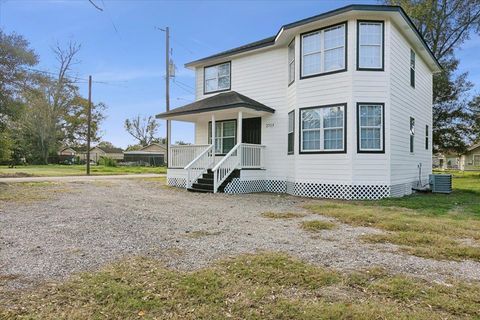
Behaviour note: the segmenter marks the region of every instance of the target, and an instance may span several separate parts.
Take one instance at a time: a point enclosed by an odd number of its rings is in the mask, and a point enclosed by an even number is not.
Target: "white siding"
[[[416,72],[415,88],[410,87],[410,52],[411,46],[396,26],[392,24],[391,33],[392,40],[391,65],[390,91],[391,95],[391,135],[390,139],[391,151],[391,173],[392,185],[418,182],[419,169],[417,165],[422,164],[422,181],[427,180],[432,168],[432,75],[427,66],[416,52]],[[409,144],[410,117],[415,118],[415,134],[414,153],[410,153]],[[430,133],[429,149],[425,150],[425,128],[428,124]]]

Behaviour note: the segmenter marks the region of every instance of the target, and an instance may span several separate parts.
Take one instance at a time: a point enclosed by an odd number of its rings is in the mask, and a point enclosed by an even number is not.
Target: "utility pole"
[[[170,95],[169,91],[170,83],[169,85],[170,77],[170,56],[169,33],[169,27],[165,27],[166,37],[166,111],[167,113],[170,109]],[[169,158],[170,135],[171,134],[170,121],[166,119],[166,156],[167,166],[168,168]]]
[[[87,164],[86,170],[86,174],[90,176],[90,153],[91,133],[91,108],[92,110],[91,103],[91,99],[92,81],[92,77],[90,74],[89,78],[88,87],[89,88],[88,93],[88,100],[87,121],[87,145],[86,166]]]

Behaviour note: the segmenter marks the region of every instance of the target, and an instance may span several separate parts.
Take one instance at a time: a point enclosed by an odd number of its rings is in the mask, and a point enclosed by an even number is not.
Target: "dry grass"
[[[65,187],[63,183],[57,182],[26,182],[22,183],[14,183],[12,184],[0,183],[0,203],[3,202],[10,203],[8,202],[21,203],[29,203],[48,200],[54,197],[56,193],[71,192],[71,189]]]
[[[310,221],[304,221],[300,223],[301,228],[307,231],[313,232],[317,232],[323,230],[330,230],[336,227],[336,224],[331,222],[318,220],[312,220]]]
[[[221,232],[217,231],[218,232],[214,232],[203,230],[196,230],[194,231],[193,231],[186,233],[186,237],[196,239],[209,236],[213,236],[221,234]]]
[[[265,212],[261,214],[263,217],[273,219],[290,219],[301,218],[305,216],[306,216],[306,214],[290,212]]]
[[[342,222],[356,226],[362,226],[371,227],[387,231],[385,234],[371,235],[364,236],[363,239],[370,242],[388,242],[398,245],[405,251],[411,254],[429,258],[454,260],[469,259],[480,261],[480,246],[476,245],[480,239],[480,219],[464,217],[460,219],[455,215],[432,216],[410,209],[394,207],[387,207],[322,201],[324,202],[315,202],[307,206],[312,212],[336,218]],[[459,239],[471,239],[472,243],[470,245]]]
[[[6,306],[12,306],[8,309],[0,309],[0,318],[11,319],[178,319],[398,319],[467,319],[480,317],[480,295],[480,285],[454,282],[447,285],[441,285],[399,275],[393,276],[377,269],[345,274],[329,269],[314,266],[281,254],[264,253],[256,255],[245,255],[218,263],[211,267],[191,272],[180,272],[167,269],[155,260],[140,258],[127,260],[110,266],[99,272],[86,273],[60,285],[40,287],[30,292],[12,294]]]

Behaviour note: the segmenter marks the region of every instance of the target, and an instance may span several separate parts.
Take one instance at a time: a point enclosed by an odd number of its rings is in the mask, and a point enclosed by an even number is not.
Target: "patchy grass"
[[[336,224],[331,222],[318,220],[312,220],[310,221],[304,221],[300,223],[301,228],[307,231],[313,232],[317,232],[323,230],[330,230],[336,227]]]
[[[24,182],[20,183],[16,183],[12,184],[0,183],[0,203],[3,202],[10,203],[8,202],[21,203],[29,203],[51,199],[58,193],[63,192],[69,192],[72,190],[65,187],[63,183],[55,182]]]
[[[418,194],[398,199],[387,199],[380,201],[361,201],[357,202],[323,201],[313,202],[306,207],[316,213],[336,218],[345,223],[357,226],[373,227],[386,231],[386,234],[368,235],[363,237],[366,241],[382,243],[386,242],[398,245],[406,252],[422,257],[438,259],[459,260],[468,259],[480,261],[480,175],[471,173],[454,176],[454,191],[451,195],[428,194]]]
[[[69,176],[84,175],[86,171],[86,165],[30,165],[28,166],[18,166],[14,168],[8,168],[8,166],[0,166],[0,177],[11,177],[34,176]],[[122,166],[112,167],[107,167],[99,165],[97,166],[91,166],[91,175],[111,175],[130,174],[153,173],[166,173],[166,167],[126,167]]]
[[[291,219],[304,217],[306,214],[291,212],[265,212],[261,214],[263,217],[273,219]]]
[[[423,280],[397,275],[392,276],[378,269],[343,274],[333,270],[314,266],[281,254],[264,253],[256,255],[245,255],[218,263],[211,267],[191,272],[174,271],[165,268],[156,260],[141,258],[126,260],[94,273],[85,273],[61,285],[44,286],[27,293],[18,292],[11,295],[8,302],[0,307],[0,317],[8,319],[167,319],[394,319],[464,319],[480,317],[479,296],[480,285],[455,282],[444,285],[427,282]]]

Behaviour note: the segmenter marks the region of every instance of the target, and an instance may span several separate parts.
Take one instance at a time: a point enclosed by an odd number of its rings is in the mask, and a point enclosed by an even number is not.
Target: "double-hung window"
[[[429,127],[427,124],[425,130],[426,130],[425,135],[425,149],[428,150],[429,148]]]
[[[294,152],[294,130],[295,124],[294,126],[295,120],[295,115],[294,111],[292,111],[288,113],[288,146],[287,150],[288,154],[293,154]]]
[[[345,105],[335,105],[333,106],[326,106],[311,108],[301,109],[300,112],[301,133],[300,150],[303,153],[314,152],[345,152]]]
[[[415,53],[411,48],[410,53],[410,84],[414,89],[415,87]]]
[[[383,55],[384,49],[384,22],[380,21],[358,21],[357,28],[357,70],[383,70],[384,66],[384,59]]]
[[[215,154],[225,154],[229,152],[235,145],[236,141],[236,120],[230,120],[226,121],[215,121]],[[211,122],[209,122],[208,131],[208,139],[209,143],[212,143],[212,137]]]
[[[216,65],[207,67],[204,68],[204,93],[211,93],[221,91],[229,90],[231,81],[231,63],[229,62]]]
[[[414,147],[415,129],[415,119],[412,117],[410,117],[410,133],[409,131],[410,137],[410,153],[413,153],[414,151]]]
[[[294,38],[290,44],[289,43],[288,50],[288,83],[289,85],[295,81],[295,40]]]
[[[346,70],[346,24],[343,23],[338,25],[329,27],[302,35],[301,40],[302,44],[301,49],[301,60],[302,64],[301,77],[307,77],[332,72]]]
[[[384,152],[384,105],[377,103],[359,103],[357,106],[357,124],[358,122],[357,134],[358,152],[364,153],[373,152],[373,153]]]

